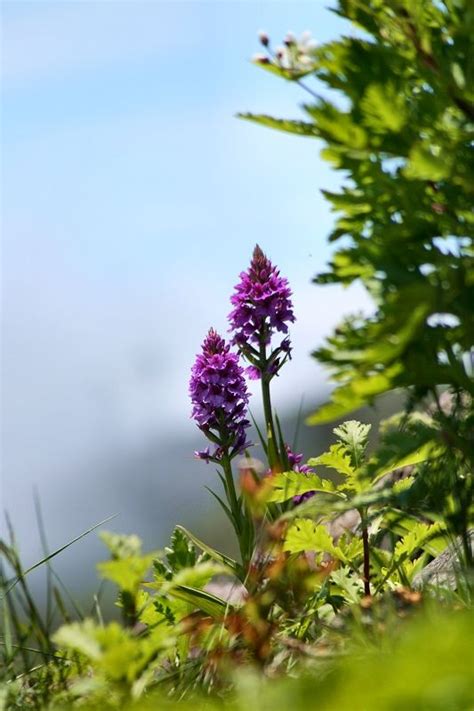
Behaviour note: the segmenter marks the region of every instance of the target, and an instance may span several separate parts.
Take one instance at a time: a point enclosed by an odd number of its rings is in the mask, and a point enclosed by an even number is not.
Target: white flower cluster
[[[283,44],[276,47],[274,51],[271,48],[269,35],[265,32],[261,30],[258,34],[260,43],[267,49],[268,54],[258,53],[251,60],[260,64],[273,64],[288,71],[297,73],[310,71],[315,65],[314,51],[317,45],[310,32],[305,30],[298,40],[293,33],[288,32],[283,41]]]

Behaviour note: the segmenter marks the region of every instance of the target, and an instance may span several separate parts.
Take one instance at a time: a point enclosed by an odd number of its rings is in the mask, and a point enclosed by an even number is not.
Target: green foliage
[[[323,141],[321,156],[341,172],[341,189],[323,192],[337,216],[329,240],[337,245],[327,270],[315,277],[315,284],[362,284],[375,302],[373,314],[347,317],[314,356],[331,370],[336,386],[330,400],[307,420],[311,424],[330,422],[374,401],[379,395],[401,388],[407,393],[406,416],[419,407],[432,409],[430,424],[405,419],[388,435],[363,472],[351,473],[345,448],[337,446],[314,462],[332,467],[346,476],[349,486],[363,493],[375,476],[381,479],[394,468],[425,464],[416,483],[400,485],[398,492],[408,508],[420,506],[432,514],[445,516],[451,534],[462,536],[466,564],[473,565],[467,531],[473,523],[474,419],[474,246],[473,242],[474,154],[474,8],[470,0],[436,2],[432,0],[381,2],[377,0],[339,0],[335,12],[355,23],[362,32],[319,46],[312,54],[311,78],[325,87],[324,98],[306,82],[302,86],[312,98],[302,107],[306,120],[283,120],[261,115],[246,114],[241,117],[269,127]],[[266,69],[276,61],[270,56]],[[356,458],[349,463],[357,469]]]
[[[77,692],[80,697],[89,697],[99,702],[110,695],[115,696],[117,705],[131,698],[140,696],[150,678],[149,665],[165,650],[172,644],[173,640],[169,633],[161,628],[156,628],[146,636],[140,637],[115,622],[105,626],[96,625],[91,619],[80,623],[75,623],[61,628],[54,636],[54,640],[60,649],[79,655],[79,665],[90,665],[94,670],[94,677],[86,683],[77,679],[72,686],[72,696]]]
[[[322,155],[344,174],[345,182],[340,191],[324,193],[339,216],[329,240],[341,242],[326,273],[317,276],[316,283],[362,283],[374,298],[376,314],[359,320],[356,328],[347,320],[316,354],[319,360],[331,367],[338,384],[331,402],[310,419],[313,424],[338,418],[396,387],[411,387],[418,400],[442,384],[474,392],[471,372],[464,356],[473,346],[474,322],[474,256],[472,238],[472,205],[474,177],[472,142],[474,127],[472,40],[474,33],[474,11],[467,0],[454,3],[435,3],[431,0],[410,3],[400,0],[390,4],[372,1],[342,0],[336,11],[354,21],[364,32],[360,36],[345,36],[314,51],[314,77],[343,97],[343,101],[318,98],[303,107],[309,121],[299,122],[247,114],[242,117],[277,129],[324,140]],[[435,314],[450,314],[450,323],[435,321]]]
[[[322,524],[315,524],[311,519],[301,519],[297,518],[290,526],[286,534],[283,546],[283,550],[292,553],[299,553],[305,551],[310,551],[315,552],[321,560],[321,554],[327,554],[333,558],[345,564],[352,563],[362,552],[362,544],[354,538],[347,544],[344,538],[340,538],[340,545],[335,545],[333,539],[326,526]]]
[[[316,666],[308,661],[299,675],[287,674],[279,678],[264,678],[251,668],[234,673],[235,691],[224,699],[215,696],[208,698],[194,692],[179,702],[158,692],[152,693],[148,699],[131,700],[119,707],[127,711],[152,711],[156,709],[188,711],[238,711],[249,708],[285,711],[290,708],[299,711],[316,708],[326,711],[349,709],[356,711],[392,711],[399,708],[422,709],[429,711],[464,711],[474,705],[474,675],[472,665],[471,642],[474,631],[474,618],[472,613],[460,612],[447,614],[434,610],[429,610],[407,628],[398,626],[396,637],[386,641],[383,650],[369,646],[364,649],[356,647],[352,655],[339,655],[330,663],[323,658],[319,659]],[[110,696],[95,704],[80,704],[87,711],[102,711],[118,707]],[[376,627],[379,622],[375,611],[365,610],[367,628]],[[52,711],[63,711],[71,706],[58,703],[53,705]]]
[[[322,479],[318,476],[314,474],[309,474],[303,477],[300,472],[290,471],[289,472],[279,473],[272,477],[271,483],[271,487],[266,497],[266,502],[282,503],[291,499],[296,496],[315,491],[335,494],[335,485],[330,479]]]

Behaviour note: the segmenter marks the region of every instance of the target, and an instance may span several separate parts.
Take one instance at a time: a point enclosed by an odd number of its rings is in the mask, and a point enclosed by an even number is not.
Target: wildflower
[[[276,48],[275,53],[276,61],[280,68],[284,69],[290,72],[303,73],[309,73],[315,66],[315,60],[314,51],[317,45],[312,37],[310,32],[304,31],[298,41],[292,33],[287,34],[283,41],[283,45]]]
[[[229,346],[214,330],[210,329],[192,369],[189,390],[193,407],[191,415],[201,430],[215,446],[213,451],[209,448],[200,452],[196,452],[196,456],[207,461],[219,461],[227,454],[230,458],[240,453],[250,444],[246,438],[246,429],[250,424],[246,417],[246,408],[249,398],[242,368],[239,364],[239,356],[231,352]]]
[[[240,274],[240,281],[235,287],[235,292],[230,299],[234,308],[229,317],[231,328],[235,333],[232,343],[239,345],[244,345],[248,342],[258,344],[270,342],[272,335],[275,331],[288,333],[288,323],[295,321],[291,299],[291,291],[286,278],[282,277],[276,268],[257,245],[254,250],[250,266],[247,271]],[[290,345],[284,345],[288,349]]]
[[[258,33],[258,37],[260,42],[263,46],[268,47],[270,40],[268,34],[264,31],[259,31]]]

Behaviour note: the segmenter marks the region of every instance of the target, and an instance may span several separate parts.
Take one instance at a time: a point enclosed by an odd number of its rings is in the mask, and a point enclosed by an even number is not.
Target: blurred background
[[[330,390],[327,375],[309,356],[344,313],[372,308],[363,291],[311,286],[310,279],[325,265],[330,253],[325,239],[333,219],[318,189],[335,189],[341,178],[320,160],[318,142],[275,133],[237,119],[235,113],[246,110],[295,117],[306,98],[301,88],[287,84],[251,64],[250,57],[258,50],[257,31],[264,28],[277,45],[288,31],[310,30],[318,43],[352,30],[319,2],[225,2],[49,2],[2,2],[2,379],[1,504],[10,514],[26,566],[42,558],[33,495],[38,491],[51,550],[113,513],[118,515],[105,528],[140,534],[148,549],[164,546],[175,523],[186,524],[211,543],[223,543],[228,527],[203,487],[219,485],[213,467],[193,459],[193,451],[204,443],[191,419],[187,390],[191,364],[210,325],[224,333],[232,290],[257,241],[291,282],[297,319],[291,333],[295,354],[275,384],[273,398],[291,442],[299,409],[308,414]],[[55,565],[69,585],[95,586],[94,563],[106,553],[95,532],[61,554]],[[316,454],[326,443],[330,429],[302,428],[300,443],[306,454]],[[258,419],[260,411],[257,383],[251,408]]]

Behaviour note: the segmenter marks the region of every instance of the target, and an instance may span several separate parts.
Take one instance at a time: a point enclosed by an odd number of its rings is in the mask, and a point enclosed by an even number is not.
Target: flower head
[[[232,457],[241,452],[251,444],[247,441],[245,430],[250,424],[246,417],[246,408],[249,398],[242,368],[238,363],[239,355],[230,352],[230,347],[214,330],[210,329],[192,369],[189,390],[193,407],[191,415],[199,427],[216,446],[212,453],[209,448],[195,455],[208,461],[219,461],[226,452]]]
[[[249,269],[240,274],[240,281],[235,287],[235,292],[231,298],[233,309],[229,316],[230,325],[234,335],[232,342],[240,346],[244,346],[249,343],[262,344],[268,344],[274,332],[288,333],[288,323],[295,321],[291,299],[291,291],[286,278],[280,276],[279,270],[271,262],[257,244],[255,248]]]

